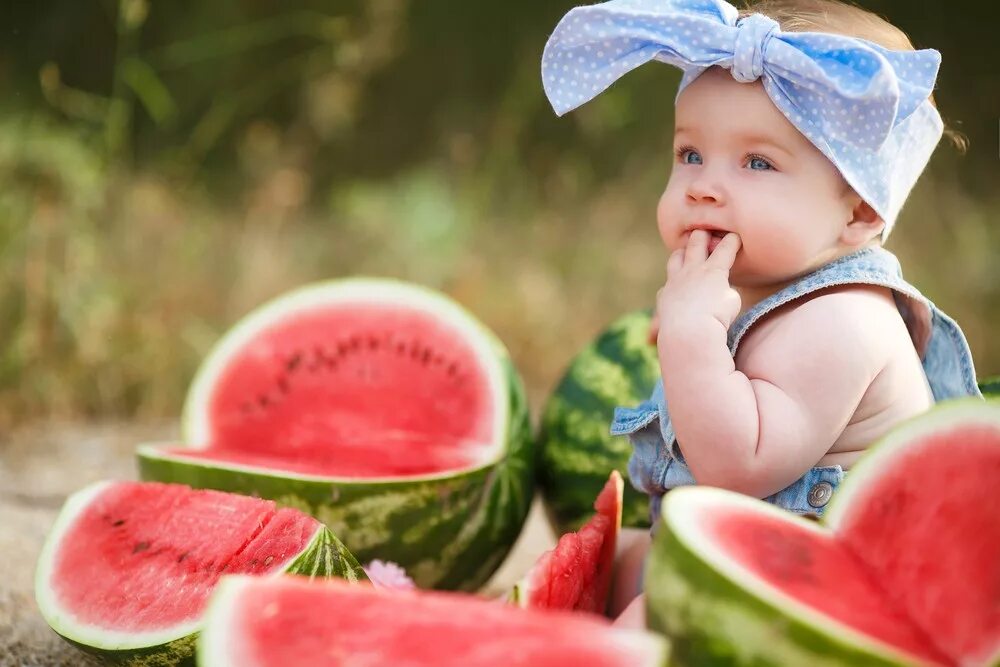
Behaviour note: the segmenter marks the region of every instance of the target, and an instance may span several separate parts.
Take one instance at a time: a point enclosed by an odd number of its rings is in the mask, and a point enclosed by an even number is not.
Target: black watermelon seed
[[[299,353],[295,353],[288,359],[286,363],[286,367],[289,372],[294,372],[298,366],[301,360],[301,356]]]
[[[269,400],[267,396],[262,394],[257,397],[258,404],[262,407],[262,408],[267,406],[269,402]]]
[[[148,542],[142,541],[136,544],[133,549],[132,553],[135,554],[142,552],[149,549],[150,545]]]
[[[188,556],[190,552],[185,552],[178,557],[176,562],[179,563],[183,562]]]
[[[125,523],[125,519],[119,519],[115,521],[112,524],[113,527],[118,527],[124,524]]]

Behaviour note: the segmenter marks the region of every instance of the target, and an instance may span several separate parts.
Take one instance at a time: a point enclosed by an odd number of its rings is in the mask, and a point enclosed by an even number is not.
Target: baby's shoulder
[[[885,326],[902,322],[891,289],[876,285],[861,285],[853,284],[826,288],[790,303],[786,312],[779,313],[776,320],[784,322],[784,326],[818,325],[824,327],[832,327],[837,330],[863,332],[868,331],[883,332]]]
[[[790,303],[764,318],[748,332],[744,342],[747,353],[780,350],[787,352],[809,348],[818,352],[839,349],[849,349],[855,355],[869,356],[874,363],[893,347],[908,339],[906,328],[897,309],[890,289],[878,286],[848,285],[827,288]]]

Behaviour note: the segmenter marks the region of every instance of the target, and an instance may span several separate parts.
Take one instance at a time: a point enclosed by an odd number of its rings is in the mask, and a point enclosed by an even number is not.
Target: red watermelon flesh
[[[317,520],[293,509],[277,509],[273,502],[213,491],[196,491],[181,485],[124,482],[107,484],[84,506],[61,537],[47,583],[58,607],[71,613],[79,624],[122,632],[149,632],[199,619],[211,591],[223,573],[263,574],[282,571],[305,547],[321,527]]]
[[[840,541],[863,560],[867,571],[884,589],[892,603],[923,628],[932,628],[935,643],[943,652],[968,665],[1000,660],[1000,516],[994,496],[1000,482],[1000,434],[995,425],[960,424],[928,436],[897,454],[898,461],[884,470],[852,499],[847,512],[841,512],[834,529]]]
[[[301,308],[283,313],[226,352],[220,368],[213,369],[208,395],[199,397],[206,413],[194,427],[197,449],[177,448],[167,450],[173,455],[323,476],[355,478],[403,477],[466,469],[489,460],[496,438],[495,392],[481,358],[466,335],[434,313],[403,304],[350,301]]]
[[[537,667],[572,665],[595,667],[640,667],[666,664],[664,640],[651,633],[616,629],[597,617],[540,610],[517,610],[469,595],[410,591],[381,591],[368,587],[338,585],[334,582],[308,583],[284,577],[267,580],[228,576],[213,599],[198,647],[199,664],[215,667],[284,667],[288,665],[334,666],[345,665],[407,665],[411,667]]]
[[[621,525],[621,510],[624,484],[619,472],[614,471],[593,505],[598,512],[577,532],[562,535],[555,548],[542,554],[516,593],[519,603],[528,607],[579,610],[603,614],[606,609],[611,580],[618,533]]]

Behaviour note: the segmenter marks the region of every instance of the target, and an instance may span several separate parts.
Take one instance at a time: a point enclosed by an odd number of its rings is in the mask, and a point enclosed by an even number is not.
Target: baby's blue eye
[[[688,149],[681,154],[681,162],[685,164],[701,164],[702,160],[701,156],[694,150]]]
[[[757,156],[751,156],[749,163],[749,167],[753,170],[768,170],[773,168],[767,160],[761,157]]]

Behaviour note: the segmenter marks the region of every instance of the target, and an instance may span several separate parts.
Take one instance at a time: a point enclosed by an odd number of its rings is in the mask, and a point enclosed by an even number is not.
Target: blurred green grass
[[[621,312],[650,306],[666,272],[653,217],[656,201],[669,173],[672,98],[677,79],[670,68],[645,67],[575,114],[556,120],[543,99],[536,67],[546,32],[566,6],[523,4],[519,25],[496,27],[500,9],[485,19],[473,9],[428,2],[418,11],[397,0],[347,6],[326,14],[307,4],[239,23],[232,17],[248,5],[213,5],[197,9],[198,31],[138,0],[119,0],[109,86],[92,86],[66,62],[41,61],[7,69],[0,52],[0,86],[27,92],[21,101],[0,108],[0,427],[41,418],[157,418],[177,416],[193,370],[220,334],[252,307],[301,283],[357,274],[395,276],[441,289],[468,307],[502,338],[524,376],[535,415],[574,353]],[[888,247],[900,256],[908,279],[963,325],[981,376],[1000,373],[1000,347],[993,332],[1000,326],[1000,193],[995,188],[998,159],[973,136],[973,152],[965,158],[943,144],[904,210]],[[454,34],[438,31],[445,20],[458,22]],[[482,55],[516,36],[509,50]],[[3,72],[27,72],[36,78],[26,82]],[[238,83],[218,87],[215,75]]]
[[[356,274],[396,276],[442,289],[467,306],[504,339],[525,377],[535,413],[571,356],[610,320],[626,310],[649,306],[663,277],[663,258],[652,217],[660,178],[640,161],[595,191],[584,191],[571,175],[553,177],[542,200],[524,210],[483,203],[490,177],[448,166],[418,168],[384,181],[350,184],[311,207],[309,172],[283,163],[279,140],[246,151],[277,151],[265,160],[268,164],[240,196],[220,203],[211,193],[171,181],[155,171],[110,171],[69,131],[40,123],[8,120],[0,125],[0,221],[3,239],[0,302],[5,340],[0,348],[0,422],[6,424],[44,416],[169,417],[178,413],[186,386],[201,358],[223,331],[256,304],[304,282]],[[924,180],[907,206],[891,241],[911,280],[963,324],[982,375],[1000,370],[1000,347],[995,342],[1000,304],[997,257],[999,201],[972,200],[953,182],[940,178]]]

